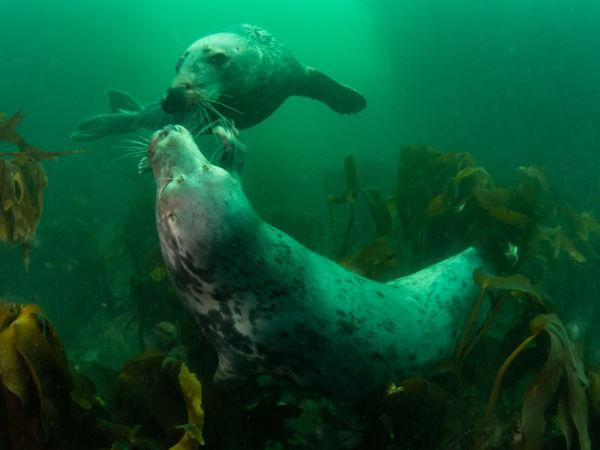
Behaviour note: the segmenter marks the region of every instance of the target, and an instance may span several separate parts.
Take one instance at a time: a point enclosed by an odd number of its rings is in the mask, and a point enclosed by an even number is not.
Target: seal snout
[[[159,143],[163,141],[171,135],[175,133],[181,133],[184,128],[178,125],[168,124],[160,130],[156,131],[152,137],[150,143],[148,147],[148,156],[151,161],[156,153],[156,148]]]
[[[191,83],[186,82],[174,87],[169,88],[161,103],[162,110],[168,113],[185,112],[191,109],[199,103],[199,95],[194,85]]]

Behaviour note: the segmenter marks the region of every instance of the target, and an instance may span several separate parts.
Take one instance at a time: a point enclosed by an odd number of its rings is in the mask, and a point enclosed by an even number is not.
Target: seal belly
[[[201,271],[183,263],[176,271],[185,271],[187,276],[176,275],[172,277],[185,304],[195,316],[205,335],[219,353],[219,367],[215,377],[215,382],[226,382],[264,371],[286,375],[305,387],[314,388],[336,397],[351,400],[363,397],[389,383],[426,370],[451,356],[478,291],[471,280],[473,271],[482,264],[474,249],[469,249],[460,254],[414,274],[385,284],[366,279],[308,250],[280,231],[264,224],[254,238],[251,254],[220,258],[223,266],[217,266],[199,288]],[[196,284],[182,284],[182,280],[196,280]]]
[[[263,315],[256,328],[257,348],[264,356],[263,365],[274,368],[308,386],[312,386],[340,398],[351,399],[361,398],[393,381],[431,369],[436,364],[451,357],[478,292],[472,280],[472,271],[483,264],[473,248],[410,276],[385,284],[375,282],[348,271],[331,261],[307,250],[286,236],[284,245],[292,249],[287,264],[277,266],[277,277],[282,280],[279,289],[289,292],[281,303],[266,302],[267,298],[261,298],[258,303],[268,305],[269,313]]]

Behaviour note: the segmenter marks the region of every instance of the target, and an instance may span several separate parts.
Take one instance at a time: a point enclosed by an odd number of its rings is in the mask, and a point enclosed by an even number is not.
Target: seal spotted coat
[[[181,126],[169,126],[154,134],[148,149],[156,184],[156,220],[162,253],[168,272],[181,300],[195,317],[204,335],[218,353],[217,381],[234,380],[265,371],[287,375],[302,385],[318,389],[338,398],[357,399],[384,387],[388,383],[425,370],[451,356],[471,310],[478,291],[472,280],[472,271],[483,263],[473,248],[409,276],[384,284],[364,278],[309,250],[284,233],[261,220],[246,197],[232,163],[223,168],[210,164],[197,147],[190,133]],[[231,134],[217,130],[222,138],[231,142]],[[235,151],[236,144],[232,145],[227,151]]]
[[[193,43],[176,62],[176,74],[168,91],[162,101],[143,106],[123,91],[107,90],[111,113],[95,116],[80,123],[71,137],[76,140],[91,140],[114,134],[130,132],[138,128],[149,128],[156,129],[171,123],[183,124],[193,130],[204,126],[217,118],[224,117],[234,122],[236,127],[242,129],[253,126],[267,118],[290,96],[303,96],[321,101],[340,114],[357,113],[366,107],[366,100],[359,92],[334,80],[316,69],[300,64],[288,49],[268,32],[258,27],[246,24],[229,31],[206,36]]]

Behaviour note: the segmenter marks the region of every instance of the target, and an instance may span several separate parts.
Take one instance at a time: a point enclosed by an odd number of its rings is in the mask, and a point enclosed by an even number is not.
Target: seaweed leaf
[[[527,388],[523,398],[522,413],[523,445],[525,450],[539,450],[543,449],[546,422],[545,414],[558,397],[557,413],[560,426],[566,440],[567,448],[571,448],[576,435],[580,450],[591,450],[591,445],[588,429],[588,406],[586,392],[589,382],[585,374],[582,362],[576,354],[574,347],[563,324],[555,314],[537,315],[530,323],[530,334],[508,357],[498,371],[482,423],[481,428],[489,421],[496,403],[504,376],[508,368],[520,353],[544,331],[549,336],[550,350],[544,366]]]
[[[391,236],[392,230],[392,222],[391,215],[386,202],[379,190],[372,188],[366,188],[361,191],[363,194],[366,201],[375,224],[377,237]]]
[[[575,352],[574,347],[563,324],[555,314],[542,316],[545,323],[543,327],[550,339],[550,352],[542,370],[527,388],[523,401],[522,416],[523,435],[526,450],[538,450],[543,448],[543,442],[545,426],[545,413],[554,400],[558,392],[559,400],[558,410],[561,427],[569,448],[573,440],[573,436],[577,434],[580,450],[590,450],[591,446],[588,430],[588,413],[587,398],[585,390],[589,384],[582,364]]]
[[[340,261],[341,265],[368,278],[372,278],[379,279],[395,267],[395,253],[388,238],[384,236],[369,244],[360,249],[357,253],[349,258],[344,259]]]
[[[469,343],[473,328],[478,317],[479,317],[483,301],[487,292],[499,290],[507,292],[510,297],[520,297],[525,296],[541,306],[545,307],[541,294],[537,288],[525,277],[519,274],[514,274],[506,277],[490,275],[486,274],[480,267],[473,272],[473,280],[480,288],[480,294],[474,306],[460,341],[457,347],[455,354],[455,359],[463,359],[467,356],[484,333],[490,326],[498,312],[499,307],[504,303],[504,297],[489,313],[488,319],[485,322],[481,332]]]
[[[17,145],[20,151],[16,152],[1,152],[0,157],[11,157],[11,160],[0,160],[0,241],[21,244],[24,263],[27,269],[28,263],[28,253],[29,245],[34,238],[42,214],[42,196],[47,184],[46,173],[38,161],[52,159],[67,154],[80,153],[80,150],[61,152],[45,152],[29,144],[17,133],[16,129],[24,117],[24,113],[17,113],[10,117],[0,112],[0,141],[4,140]]]
[[[178,377],[181,390],[187,407],[188,417],[188,423],[180,427],[186,432],[178,443],[168,450],[193,450],[197,449],[198,445],[204,445],[204,439],[202,434],[204,421],[204,411],[202,407],[202,391],[201,384],[193,373],[191,373],[186,365],[182,363]]]

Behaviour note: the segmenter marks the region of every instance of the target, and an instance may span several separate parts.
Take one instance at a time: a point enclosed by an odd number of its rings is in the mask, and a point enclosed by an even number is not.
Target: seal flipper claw
[[[130,112],[138,112],[144,109],[143,105],[136,100],[129,94],[123,91],[115,89],[108,89],[104,92],[108,98],[110,110],[111,112],[116,113],[129,111]]]
[[[321,101],[338,113],[343,114],[347,114],[358,113],[366,107],[367,103],[362,94],[350,87],[340,83],[318,70],[311,67],[305,67],[306,81],[297,95],[299,95]]]
[[[221,123],[213,128],[213,134],[221,140],[223,147],[223,153],[220,159],[220,166],[226,170],[235,174],[238,176],[242,169],[244,156],[247,151],[246,146],[238,139],[239,131],[233,125],[228,126]]]

